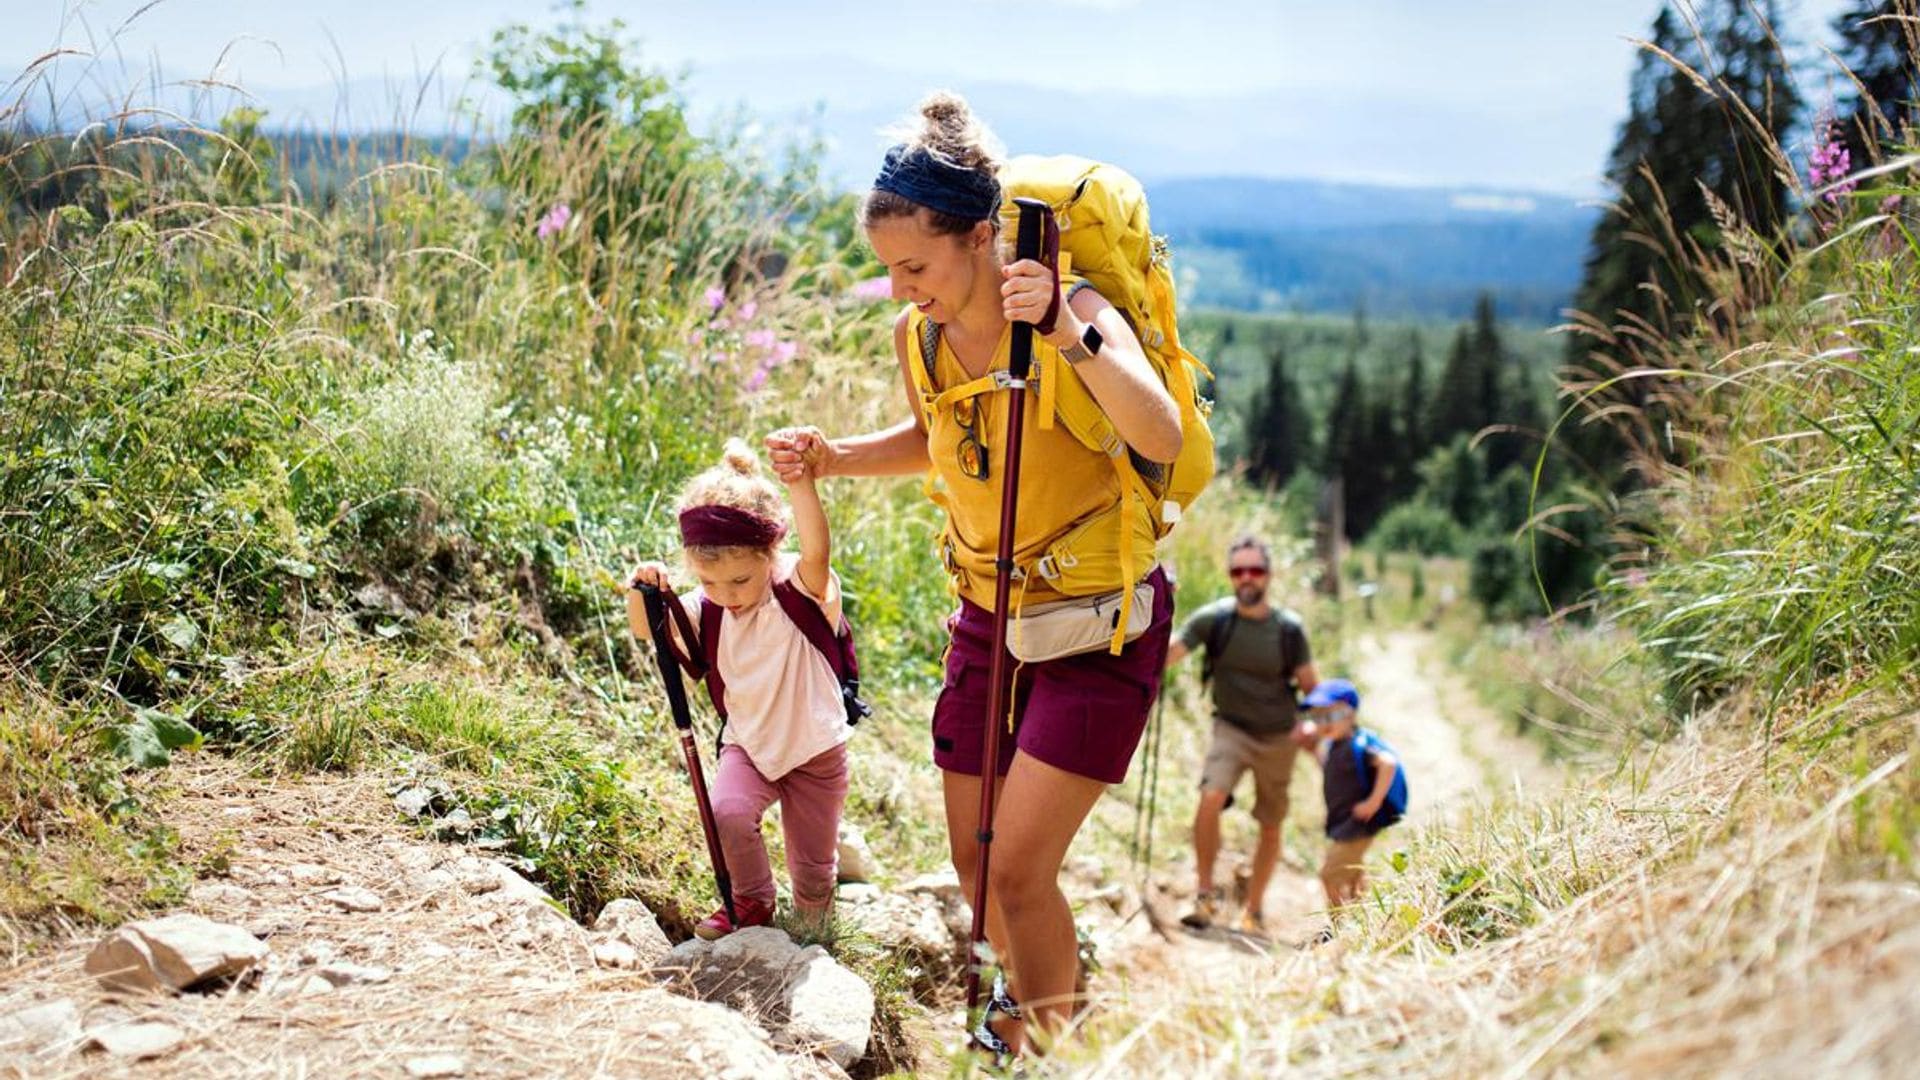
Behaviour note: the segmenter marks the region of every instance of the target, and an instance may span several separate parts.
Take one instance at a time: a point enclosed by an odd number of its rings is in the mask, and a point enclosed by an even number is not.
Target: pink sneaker
[[[695,925],[694,934],[703,940],[714,941],[743,927],[766,926],[772,925],[774,910],[772,904],[743,897],[735,897],[734,908],[739,920],[737,924],[729,918],[724,906]]]

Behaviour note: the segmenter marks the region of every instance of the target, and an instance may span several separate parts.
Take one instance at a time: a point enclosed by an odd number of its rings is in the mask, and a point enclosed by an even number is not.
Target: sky
[[[963,92],[1013,152],[1072,152],[1116,161],[1144,178],[1254,175],[1596,195],[1600,170],[1624,108],[1634,37],[1646,33],[1659,0],[951,0],[947,3],[705,0],[669,4],[596,0],[585,9],[588,23],[623,18],[645,62],[680,74],[690,108],[708,123],[746,123],[749,135],[772,146],[803,132],[825,139],[828,175],[846,187],[864,184],[888,141],[883,128],[908,117],[925,91],[943,87]],[[0,0],[0,82],[16,84],[0,101],[12,104],[29,63],[58,46],[94,55],[62,57],[53,95],[65,115],[156,92],[180,109],[219,109],[232,93],[179,85],[202,79],[245,87],[278,123],[295,126],[444,128],[463,94],[497,114],[501,103],[472,74],[493,30],[513,22],[557,23],[567,16],[541,0],[311,0],[302,4],[232,0]],[[1802,92],[1816,104],[1832,93],[1811,47],[1846,0],[1784,0],[1786,28],[1807,46]],[[47,81],[32,90],[44,104]]]

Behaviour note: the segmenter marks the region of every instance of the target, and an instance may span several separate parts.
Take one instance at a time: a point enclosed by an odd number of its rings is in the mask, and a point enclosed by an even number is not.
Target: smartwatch
[[[1077,365],[1093,357],[1099,352],[1104,340],[1096,326],[1088,324],[1079,342],[1061,351],[1061,355],[1071,364]]]

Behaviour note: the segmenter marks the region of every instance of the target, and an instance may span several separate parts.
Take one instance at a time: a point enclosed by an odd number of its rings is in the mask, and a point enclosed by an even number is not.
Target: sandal
[[[1021,1008],[1008,993],[1004,971],[997,970],[980,1022],[972,1032],[972,1041],[975,1046],[991,1054],[995,1067],[1004,1067],[1014,1059],[1014,1052],[1010,1044],[993,1030],[991,1024],[996,1015],[1011,1020],[1023,1019]]]

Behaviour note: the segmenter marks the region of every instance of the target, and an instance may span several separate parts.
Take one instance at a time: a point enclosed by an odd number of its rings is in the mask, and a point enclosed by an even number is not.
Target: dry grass
[[[1910,703],[1857,700],[1762,741],[1738,708],[1625,766],[1613,780],[1536,808],[1506,807],[1414,835],[1407,872],[1387,879],[1332,946],[1280,955],[1245,979],[1140,985],[1097,1008],[1083,1039],[1054,1068],[1074,1076],[1358,1075],[1515,1076],[1562,1072],[1646,1075],[1895,1075],[1920,1047],[1920,1000],[1911,991],[1920,968],[1920,887],[1885,830],[1905,828],[1920,774],[1912,755],[1919,729]],[[1836,722],[1854,726],[1864,751],[1855,768],[1835,768],[1803,750]],[[1483,943],[1465,912],[1529,895],[1531,920]],[[1447,876],[1468,864],[1485,872],[1481,885],[1448,897]]]

